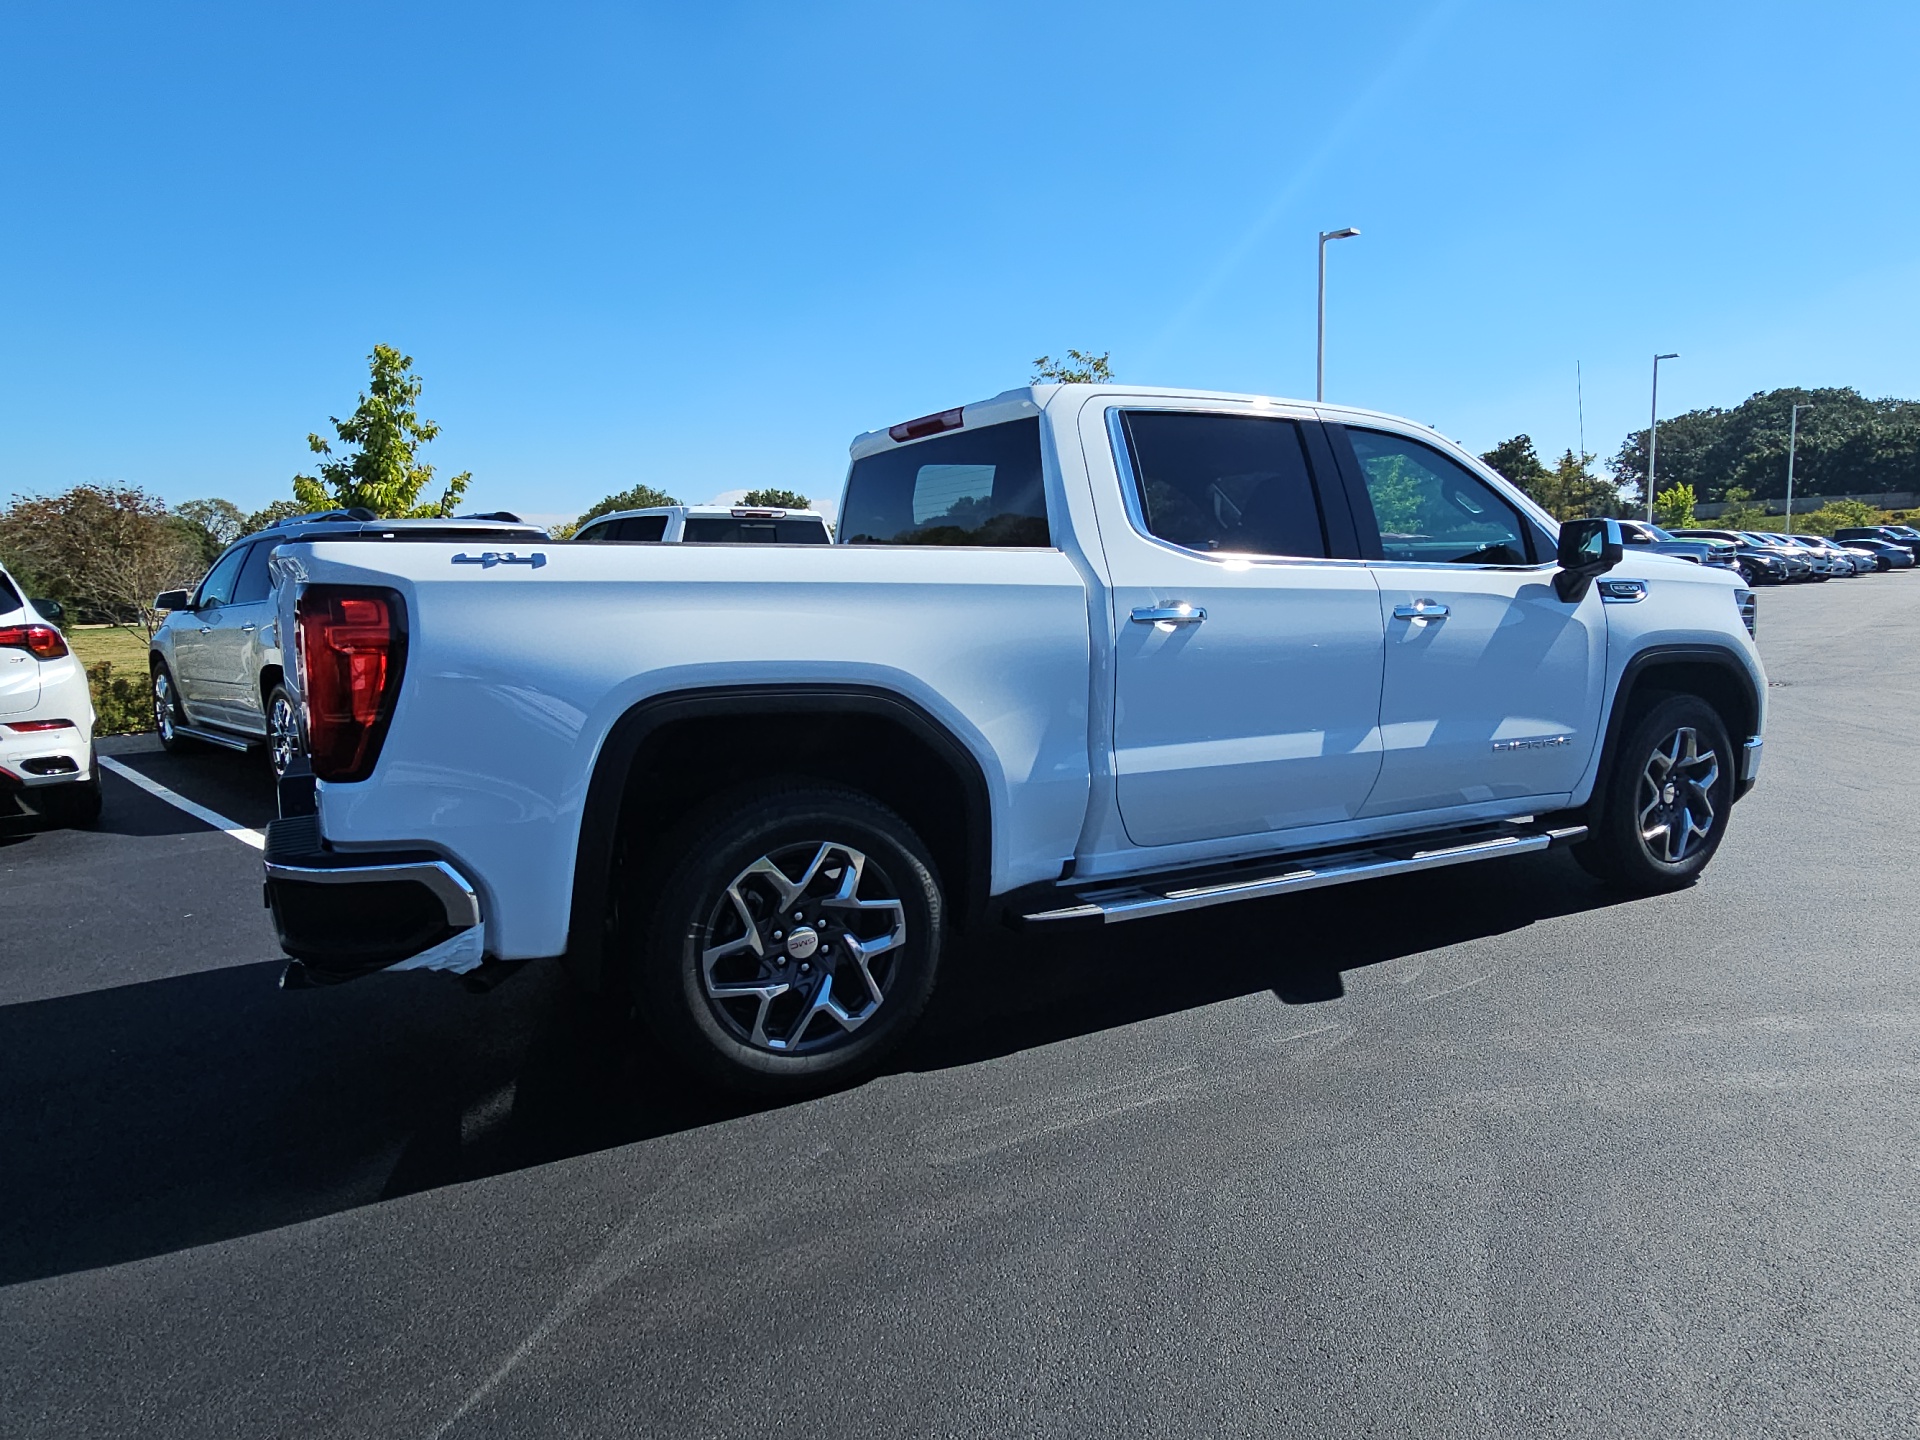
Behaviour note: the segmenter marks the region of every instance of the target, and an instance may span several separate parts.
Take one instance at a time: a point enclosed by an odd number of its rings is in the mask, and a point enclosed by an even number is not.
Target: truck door
[[[1377,777],[1381,760],[1376,730],[1383,659],[1383,626],[1375,580],[1353,551],[1354,533],[1324,439],[1309,418],[1274,407],[1173,408],[1144,398],[1139,405],[1103,401],[1082,413],[1082,440],[1090,459],[1109,454],[1118,473],[1122,514],[1101,514],[1101,542],[1108,564],[1116,634],[1113,748],[1119,809],[1128,837],[1139,846],[1159,846],[1349,822],[1359,813]]]
[[[1575,605],[1561,601],[1552,584],[1554,561],[1541,528],[1468,467],[1418,439],[1382,429],[1329,425],[1328,436],[1347,469],[1351,502],[1377,578],[1387,631],[1380,722],[1383,752],[1380,776],[1364,814],[1382,816],[1564,796],[1573,789],[1595,750],[1604,682],[1607,628],[1598,586]]]

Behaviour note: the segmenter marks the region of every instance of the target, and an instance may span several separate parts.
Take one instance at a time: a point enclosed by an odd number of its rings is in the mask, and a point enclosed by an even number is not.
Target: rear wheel
[[[1733,754],[1719,715],[1697,696],[1677,695],[1660,700],[1630,725],[1608,774],[1590,838],[1575,848],[1576,858],[1591,874],[1636,893],[1657,893],[1689,886],[1711,860],[1724,835],[1733,797]]]
[[[275,779],[283,777],[304,751],[297,712],[285,687],[277,682],[268,693],[266,708],[268,732],[268,756]]]
[[[641,1021],[679,1060],[726,1088],[765,1094],[802,1093],[839,1083],[879,1063],[912,1028],[931,996],[941,952],[944,901],[926,848],[902,818],[863,794],[836,788],[772,784],[726,797],[700,813],[659,849],[667,863],[631,964],[632,990]],[[645,884],[647,863],[638,862],[629,883]]]

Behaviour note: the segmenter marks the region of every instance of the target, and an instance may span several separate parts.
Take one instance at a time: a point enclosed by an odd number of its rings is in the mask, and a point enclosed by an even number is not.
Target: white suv
[[[89,824],[99,816],[101,801],[99,774],[93,752],[94,711],[85,670],[54,623],[62,612],[52,601],[28,601],[5,569],[0,567],[0,803],[0,812],[25,810],[64,823]]]
[[[833,539],[823,516],[815,511],[775,508],[679,505],[620,511],[596,517],[572,536],[575,543],[736,543],[829,544]]]

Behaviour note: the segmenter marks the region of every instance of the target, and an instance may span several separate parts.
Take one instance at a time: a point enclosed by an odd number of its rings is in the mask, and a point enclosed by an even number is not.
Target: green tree
[[[416,451],[439,435],[439,424],[422,418],[416,409],[423,382],[412,373],[413,360],[392,347],[377,344],[370,358],[370,383],[351,418],[331,418],[340,443],[353,447],[343,458],[333,459],[332,443],[313,433],[307,438],[311,451],[328,459],[318,467],[318,476],[295,476],[293,483],[296,500],[309,510],[359,506],[383,517],[450,517],[472,478],[469,471],[451,478],[438,502],[422,505],[418,497],[433,479],[433,467],[416,460]]]
[[[741,502],[746,506],[757,507],[795,509],[808,509],[811,503],[809,497],[795,491],[776,488],[749,490]]]
[[[1764,524],[1767,518],[1765,507],[1755,503],[1751,492],[1739,486],[1726,488],[1722,497],[1725,508],[1717,518],[1715,522],[1717,528],[1736,530],[1752,530]]]
[[[260,510],[246,516],[242,523],[242,534],[255,533],[279,522],[308,512],[308,507],[304,506],[297,500],[280,500],[272,503]]]
[[[1034,370],[1029,383],[1109,383],[1114,379],[1110,364],[1110,351],[1097,355],[1070,348],[1066,352],[1066,359],[1057,361],[1049,355],[1043,355],[1033,360]]]
[[[1549,474],[1537,455],[1534,443],[1529,435],[1521,434],[1501,443],[1482,455],[1481,459],[1511,482],[1534,495],[1535,486]]]
[[[206,566],[210,565],[227,546],[246,532],[246,515],[232,502],[217,498],[186,501],[173,510],[172,519],[182,532],[198,549]]]
[[[163,502],[137,488],[88,484],[51,497],[17,498],[0,519],[0,552],[33,578],[34,587],[88,615],[118,621],[138,621],[150,635],[156,620],[152,602],[160,591],[195,582],[205,569],[200,548],[167,511]]]
[[[679,505],[681,501],[661,490],[646,484],[638,484],[626,490],[606,497],[579,517],[572,528],[576,530],[598,516],[625,510],[645,509]]]
[[[1793,528],[1795,532],[1830,536],[1839,528],[1866,526],[1886,523],[1886,513],[1862,502],[1845,500],[1833,500],[1816,509],[1794,517]]]
[[[1654,509],[1656,523],[1667,529],[1690,529],[1696,527],[1695,510],[1696,498],[1694,488],[1689,484],[1682,484],[1657,492]]]

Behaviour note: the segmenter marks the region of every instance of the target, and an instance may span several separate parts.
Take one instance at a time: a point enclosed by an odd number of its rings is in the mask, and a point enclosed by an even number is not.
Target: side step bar
[[[1584,839],[1587,826],[1574,826],[1501,833],[1478,832],[1473,838],[1431,837],[1407,839],[1363,849],[1349,849],[1209,872],[1190,870],[1153,880],[1133,880],[1074,892],[1075,904],[1018,915],[1015,922],[1021,929],[1048,929],[1111,924],[1328,886],[1535,852]]]
[[[214,731],[176,724],[175,733],[181,737],[243,753],[251,749],[258,742]]]

